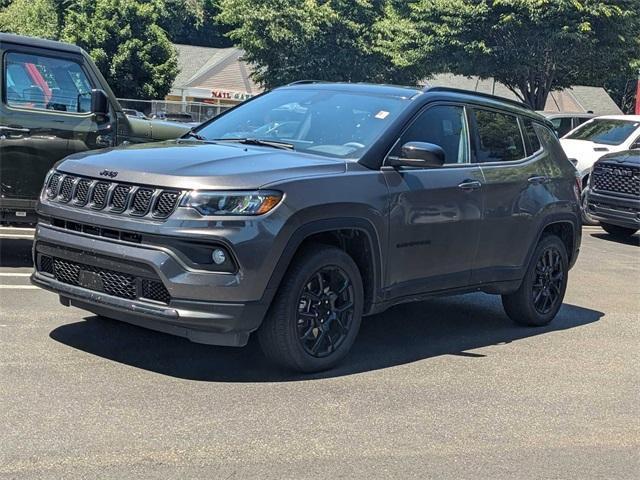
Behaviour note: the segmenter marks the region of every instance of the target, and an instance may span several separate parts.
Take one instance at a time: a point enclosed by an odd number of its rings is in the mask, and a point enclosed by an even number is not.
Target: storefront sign
[[[221,99],[239,101],[244,101],[252,97],[253,95],[249,93],[243,92],[238,92],[222,90],[211,90],[211,97],[215,99]]]

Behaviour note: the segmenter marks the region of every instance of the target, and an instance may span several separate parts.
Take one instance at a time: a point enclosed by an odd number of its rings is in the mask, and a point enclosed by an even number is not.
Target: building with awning
[[[243,102],[264,90],[251,79],[251,66],[242,60],[243,50],[236,48],[215,48],[175,44],[178,55],[178,63],[180,71],[166,100],[186,102],[196,102],[227,107]],[[562,113],[581,113],[592,112],[598,115],[621,114],[621,110],[602,87],[582,86],[575,86],[550,93],[544,111]],[[492,79],[481,79],[475,76],[469,77],[445,73],[436,75],[420,83],[430,86],[444,86],[491,94],[518,101],[518,97],[504,85]]]
[[[237,48],[216,48],[174,44],[178,54],[178,65],[180,70],[166,99],[171,101],[198,102],[224,106],[231,106],[242,102],[263,91],[250,77],[251,69],[242,59],[243,51]]]

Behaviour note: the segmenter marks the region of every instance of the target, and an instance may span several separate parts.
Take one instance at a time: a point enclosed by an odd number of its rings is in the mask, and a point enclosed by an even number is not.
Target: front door
[[[3,77],[0,110],[0,146],[1,208],[30,210],[34,207],[47,171],[59,160],[72,153],[112,145],[116,133],[109,119],[98,119],[90,111],[90,93],[95,84],[84,69],[82,57],[67,53],[57,53],[10,44],[2,44],[2,65]]]
[[[483,205],[482,191],[483,175],[479,166],[470,164],[469,131],[465,107],[459,105],[439,104],[428,107],[417,116],[395,145],[390,155],[398,155],[403,144],[412,141],[426,142],[438,145],[445,151],[445,165],[437,168],[419,168],[383,169],[390,193],[390,239],[386,281],[390,297],[407,296],[426,292],[462,287],[469,284],[479,236],[479,224],[482,217]]]

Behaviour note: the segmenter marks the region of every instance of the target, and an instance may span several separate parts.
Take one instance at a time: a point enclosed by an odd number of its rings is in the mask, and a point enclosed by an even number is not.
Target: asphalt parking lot
[[[0,230],[0,478],[194,478],[225,479],[264,478],[484,478],[635,479],[640,477],[640,235],[627,242],[614,241],[597,227],[586,227],[579,262],[572,272],[565,303],[553,325],[539,329],[516,327],[505,317],[498,297],[476,294],[404,305],[365,320],[354,349],[341,368],[318,376],[291,376],[266,365],[254,341],[243,349],[204,346],[60,306],[55,295],[29,286],[30,232]]]

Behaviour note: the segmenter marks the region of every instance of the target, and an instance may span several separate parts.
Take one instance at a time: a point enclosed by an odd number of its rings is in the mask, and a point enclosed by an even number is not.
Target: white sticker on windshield
[[[384,119],[388,116],[390,112],[382,110],[375,115],[375,118],[380,119]]]

